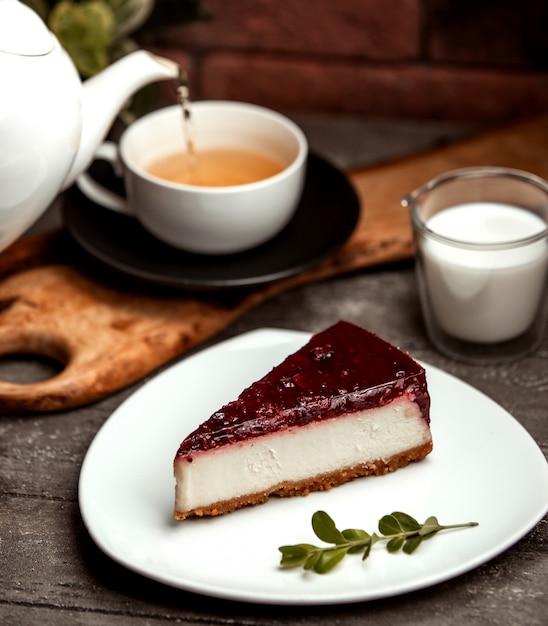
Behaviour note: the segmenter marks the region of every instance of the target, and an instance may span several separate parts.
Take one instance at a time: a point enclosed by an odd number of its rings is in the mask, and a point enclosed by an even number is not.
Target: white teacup
[[[284,169],[278,173],[255,182],[225,186],[200,186],[173,182],[150,174],[147,169],[153,162],[172,153],[183,151],[185,147],[181,106],[170,106],[147,115],[126,128],[118,145],[107,142],[100,146],[96,156],[112,162],[116,172],[124,177],[127,197],[122,197],[105,188],[87,174],[78,177],[78,186],[82,192],[99,205],[136,217],[149,232],[162,241],[185,251],[207,254],[226,254],[239,252],[257,246],[275,236],[291,219],[298,205],[304,185],[308,147],[304,134],[297,125],[283,115],[260,106],[229,101],[203,101],[191,104],[194,147],[199,159],[200,151],[215,148],[253,151],[282,163]]]

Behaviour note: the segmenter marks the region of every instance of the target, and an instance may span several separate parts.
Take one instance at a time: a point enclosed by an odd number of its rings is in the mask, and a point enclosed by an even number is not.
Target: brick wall
[[[225,98],[253,102],[284,110],[356,114],[373,116],[441,119],[491,123],[523,117],[548,110],[548,1],[538,0],[204,0],[215,18],[210,22],[174,28],[157,38],[140,42],[145,46],[180,62],[190,75],[193,100]]]

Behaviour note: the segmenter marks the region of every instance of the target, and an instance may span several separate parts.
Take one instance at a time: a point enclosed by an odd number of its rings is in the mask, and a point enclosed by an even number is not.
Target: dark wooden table
[[[507,552],[467,574],[425,590],[385,600],[341,606],[301,607],[264,606],[226,601],[196,595],[158,584],[113,562],[96,547],[84,527],[78,508],[77,485],[81,464],[90,442],[108,417],[141,383],[91,405],[49,415],[8,415],[0,409],[0,623],[8,625],[29,624],[154,624],[158,623],[274,625],[395,624],[464,624],[531,625],[548,623],[548,522],[546,518]],[[415,357],[429,362],[476,386],[508,410],[523,424],[546,454],[548,450],[548,336],[538,352],[514,364],[488,367],[468,366],[448,359],[435,352],[424,335],[411,261],[392,266],[376,268],[290,291],[246,313],[209,344],[255,328],[274,327],[316,331],[341,318],[364,325],[397,345],[405,345]],[[445,124],[340,120],[304,117],[297,119],[308,133],[312,146],[343,168],[378,161],[450,140],[469,130]],[[12,357],[0,358],[0,377],[24,383],[51,374],[48,363]],[[33,230],[43,230],[58,224],[58,214],[54,207]]]

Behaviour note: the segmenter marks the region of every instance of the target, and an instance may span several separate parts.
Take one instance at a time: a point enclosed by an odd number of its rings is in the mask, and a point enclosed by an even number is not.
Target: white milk
[[[531,325],[543,295],[548,262],[548,249],[546,239],[521,247],[502,250],[474,250],[456,247],[425,238],[422,243],[425,274],[433,312],[444,331],[461,340],[483,343],[493,343],[512,339],[520,335]],[[446,237],[470,243],[503,243],[529,237],[545,230],[545,222],[535,214],[513,206],[498,203],[478,202],[457,205],[434,215],[427,223],[429,229]]]

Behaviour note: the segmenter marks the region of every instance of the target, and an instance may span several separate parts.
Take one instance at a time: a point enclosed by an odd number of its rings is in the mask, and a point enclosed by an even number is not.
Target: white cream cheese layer
[[[393,456],[422,445],[430,440],[430,431],[416,404],[405,399],[399,399],[383,407],[371,409],[255,438],[236,444],[197,454],[190,463],[183,459],[175,462],[176,494],[176,511],[186,511],[243,496],[271,490],[275,486],[287,481],[299,481],[371,461],[388,460]]]

